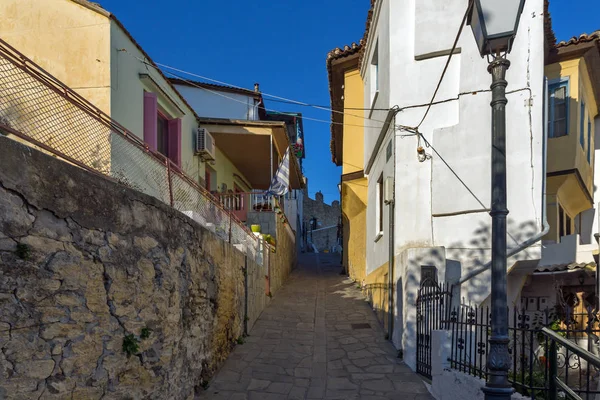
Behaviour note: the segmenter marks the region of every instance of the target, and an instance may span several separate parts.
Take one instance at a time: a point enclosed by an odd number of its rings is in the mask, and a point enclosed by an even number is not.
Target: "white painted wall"
[[[258,110],[255,98],[251,96],[221,91],[215,88],[205,89],[183,85],[174,85],[177,89],[200,117],[223,118],[230,119],[253,120],[258,120]]]
[[[486,210],[490,205],[491,135],[490,124],[491,76],[487,71],[487,61],[481,58],[469,27],[465,27],[459,41],[460,53],[454,55],[435,100],[448,100],[432,107],[420,130],[484,205],[479,204],[436,154],[422,143],[431,159],[421,163],[417,158],[418,137],[400,137],[407,132],[398,130],[394,132],[396,164],[385,161],[386,144],[393,134],[386,136],[369,173],[369,198],[367,210],[367,273],[375,270],[388,260],[387,206],[384,215],[384,237],[375,243],[376,207],[376,184],[380,173],[395,175],[395,228],[394,253],[397,258],[395,276],[398,287],[396,317],[394,343],[408,353],[414,336],[410,331],[415,297],[420,281],[420,267],[433,259],[437,263],[442,259],[436,256],[435,249],[444,248],[443,261],[453,276],[463,275],[473,268],[489,261],[491,218]],[[428,103],[448,57],[414,60],[431,52],[449,51],[468,2],[462,0],[440,7],[439,2],[410,0],[404,1],[378,0],[361,70],[365,84],[365,108],[371,107],[370,86],[373,80],[369,66],[376,39],[379,47],[380,92],[374,108],[405,107]],[[543,78],[543,0],[526,1],[515,43],[509,58],[512,64],[507,75],[508,93],[507,118],[508,220],[509,247],[513,247],[541,231],[542,198]],[[483,301],[489,295],[489,272],[465,284],[460,295],[475,303]],[[369,160],[387,111],[374,111],[365,133],[365,168]],[[396,115],[396,124],[416,126],[423,117],[425,107],[403,109]],[[540,258],[539,245],[521,254],[520,258]],[[441,266],[438,270],[440,281],[446,279],[446,272]]]
[[[451,364],[448,360],[451,354],[451,332],[447,331],[439,330],[432,333],[432,371],[431,394],[438,400],[461,400],[465,399],[474,400],[484,400],[485,397],[482,389],[485,385],[485,380],[467,374],[451,368]],[[516,392],[511,395],[511,400],[527,400],[531,397],[524,396]]]
[[[600,159],[600,115],[595,117],[594,125],[595,129],[594,135],[595,153],[593,158],[594,164],[594,202],[595,208],[586,211],[582,213],[582,229],[581,233],[583,242],[585,244],[592,244],[597,243],[594,234],[599,233],[600,229],[598,222],[599,220],[597,211],[600,203],[600,162],[595,162]],[[578,224],[577,218],[575,223]]]

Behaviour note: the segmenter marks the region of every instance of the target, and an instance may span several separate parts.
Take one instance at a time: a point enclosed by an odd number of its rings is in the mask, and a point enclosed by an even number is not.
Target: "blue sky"
[[[325,62],[328,51],[360,39],[363,34],[370,0],[281,0],[263,1],[231,0],[227,1],[145,0],[142,7],[138,1],[126,0],[96,0],[106,9],[115,14],[155,61],[239,86],[250,88],[258,81],[263,92],[315,104],[329,105],[328,81]],[[307,159],[304,164],[305,174],[309,179],[309,192],[312,198],[317,190],[322,190],[326,203],[339,198],[337,186],[341,170],[332,163],[329,148],[330,124],[304,120]],[[586,2],[584,7],[574,7],[571,0],[551,0],[550,9],[557,40],[566,40],[572,36],[600,29],[600,2]],[[330,120],[330,112],[269,101],[266,107],[282,111],[299,111],[308,117],[325,120]]]

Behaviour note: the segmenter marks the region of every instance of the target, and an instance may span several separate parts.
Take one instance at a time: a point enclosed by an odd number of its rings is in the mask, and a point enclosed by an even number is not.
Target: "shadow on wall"
[[[396,347],[404,349],[406,363],[414,369],[416,354],[416,305],[418,293],[424,278],[433,278],[439,283],[445,282],[456,283],[467,273],[490,262],[491,224],[482,224],[473,232],[472,239],[467,242],[455,242],[446,248],[442,247],[415,248],[407,249],[397,256],[395,277],[396,291],[394,301],[394,318],[393,341]],[[451,306],[456,307],[463,300],[479,303],[490,294],[490,272],[487,271],[459,286],[451,287],[452,299]],[[510,248],[516,247],[516,243],[521,243],[539,233],[539,226],[533,221],[518,223],[508,220],[508,229],[512,236],[509,240]],[[539,250],[525,250],[508,260],[508,268],[512,267],[516,261],[539,258]],[[383,304],[373,304],[374,308],[387,309],[387,284],[379,286],[375,285],[368,289],[369,296],[377,297],[377,291],[383,292]],[[376,311],[378,315],[383,315],[386,321],[384,313]]]

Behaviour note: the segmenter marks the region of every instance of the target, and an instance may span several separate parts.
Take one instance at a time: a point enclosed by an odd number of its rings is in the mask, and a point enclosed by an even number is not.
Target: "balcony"
[[[235,120],[211,118],[199,118],[198,121],[201,127],[206,128],[214,138],[216,147],[232,162],[245,178],[251,188],[265,190],[269,188],[272,177],[278,167],[280,162],[290,145],[284,122]],[[302,175],[299,164],[295,156],[291,153],[289,178],[290,189],[301,189],[303,185]]]
[[[239,193],[217,194],[215,195],[219,200],[222,206],[227,210],[232,212],[241,222],[248,222],[248,212],[254,212],[258,213],[263,212],[275,212],[279,207],[283,212],[283,204],[277,196],[265,196],[263,192],[250,192],[248,193]]]
[[[558,243],[544,244],[542,251],[542,257],[536,270],[538,272],[568,272],[575,269],[578,269],[595,262],[594,255],[598,254],[598,244],[594,244],[584,245],[580,244],[580,237],[577,233],[572,235],[563,236]]]

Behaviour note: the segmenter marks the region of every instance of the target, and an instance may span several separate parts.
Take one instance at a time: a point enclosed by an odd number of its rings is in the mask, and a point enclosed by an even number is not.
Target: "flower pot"
[[[251,225],[251,230],[256,233],[260,232],[261,228],[261,226],[259,225]]]

